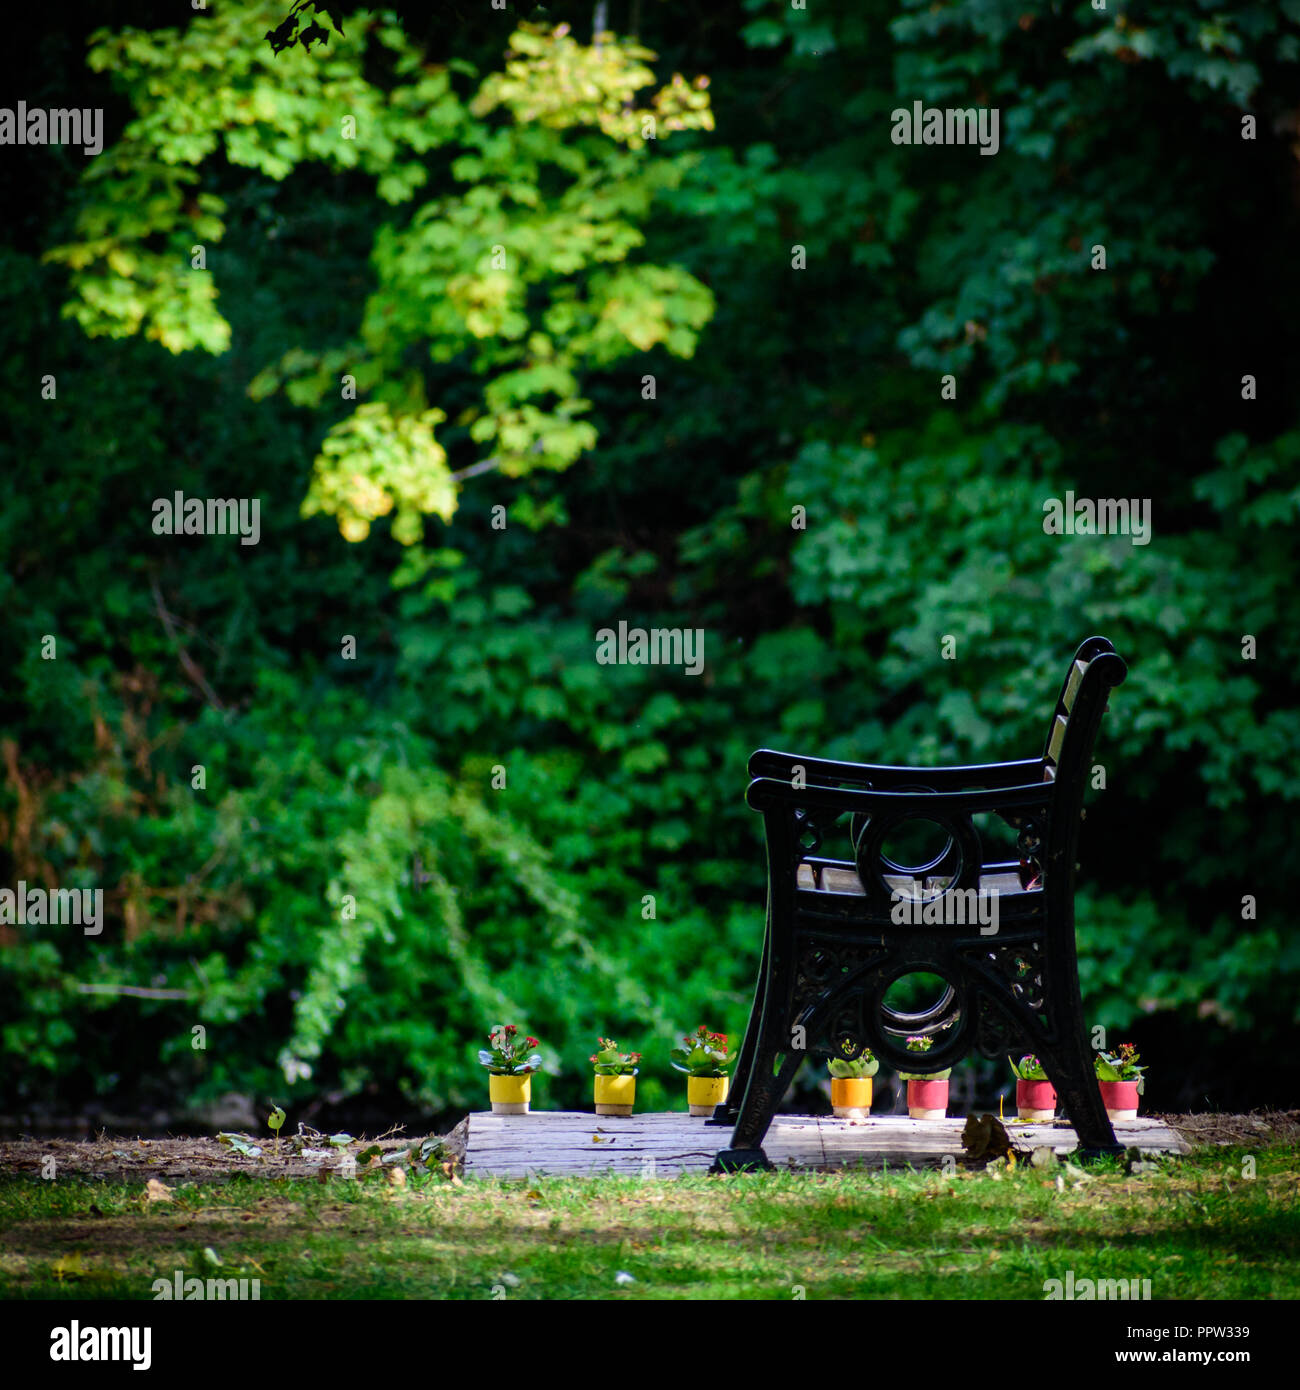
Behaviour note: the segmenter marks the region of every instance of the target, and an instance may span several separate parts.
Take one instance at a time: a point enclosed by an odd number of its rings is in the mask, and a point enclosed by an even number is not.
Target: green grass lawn
[[[8,1177],[0,1182],[0,1297],[152,1299],[152,1280],[175,1275],[258,1278],[261,1299],[366,1298],[662,1299],[837,1298],[1042,1299],[1048,1278],[1150,1280],[1152,1299],[1295,1298],[1300,1287],[1300,1148],[1281,1145],[1265,1149],[1206,1149],[1128,1177],[1121,1165],[984,1171],[749,1175],[649,1180],[619,1178],[465,1182],[418,1174],[398,1188],[378,1174],[326,1183],[253,1177],[176,1187],[171,1200],[148,1201],[143,1185]]]

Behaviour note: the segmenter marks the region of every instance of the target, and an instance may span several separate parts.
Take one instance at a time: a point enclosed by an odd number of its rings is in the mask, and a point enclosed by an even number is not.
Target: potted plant
[[[880,1067],[870,1049],[864,1049],[859,1056],[850,1060],[840,1057],[832,1058],[827,1065],[831,1075],[831,1102],[834,1115],[843,1118],[863,1119],[868,1117],[872,1100],[872,1078]]]
[[[938,1072],[920,1073],[899,1073],[900,1078],[907,1081],[909,1115],[914,1119],[933,1120],[945,1118],[948,1102],[950,1068]],[[909,1052],[923,1054],[933,1047],[933,1039],[928,1036],[907,1037],[906,1047]]]
[[[635,1079],[638,1071],[637,1064],[641,1057],[640,1053],[622,1053],[613,1039],[598,1038],[598,1051],[590,1057],[594,1070],[594,1090],[595,1110],[597,1115],[630,1115],[633,1111],[635,1096]]]
[[[1016,1096],[1019,1119],[1023,1120],[1051,1122],[1055,1116],[1057,1101],[1056,1093],[1036,1055],[1030,1054],[1021,1058],[1019,1064],[1011,1062],[1011,1067],[1017,1079]]]
[[[726,1100],[728,1091],[728,1073],[735,1055],[728,1053],[728,1036],[710,1031],[702,1024],[694,1034],[683,1037],[683,1046],[670,1051],[671,1066],[688,1075],[688,1106],[690,1115],[698,1117],[711,1117],[716,1106]]]
[[[489,1071],[489,1090],[492,1112],[503,1114],[528,1114],[531,1097],[531,1074],[540,1067],[542,1059],[540,1053],[528,1051],[538,1046],[538,1039],[528,1036],[522,1044],[515,1041],[519,1029],[514,1025],[496,1025],[489,1034],[490,1048],[479,1050],[478,1060]]]
[[[1095,1059],[1095,1070],[1105,1108],[1111,1121],[1130,1120],[1137,1118],[1138,1097],[1142,1092],[1144,1066],[1139,1065],[1139,1056],[1134,1044],[1120,1044],[1115,1053],[1099,1052]]]

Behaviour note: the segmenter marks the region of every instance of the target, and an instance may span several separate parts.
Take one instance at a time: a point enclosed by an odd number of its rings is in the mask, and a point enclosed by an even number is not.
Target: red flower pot
[[[936,1080],[932,1079],[918,1080],[908,1080],[908,1101],[909,1115],[916,1119],[945,1119],[948,1102],[949,1086],[948,1079]]]
[[[1057,1101],[1055,1090],[1050,1081],[1017,1079],[1016,1088],[1016,1098],[1019,1117],[1023,1120],[1050,1121],[1054,1119]]]
[[[1133,1119],[1137,1117],[1138,1097],[1138,1081],[1119,1081],[1115,1082],[1099,1081],[1104,1106],[1111,1121]]]

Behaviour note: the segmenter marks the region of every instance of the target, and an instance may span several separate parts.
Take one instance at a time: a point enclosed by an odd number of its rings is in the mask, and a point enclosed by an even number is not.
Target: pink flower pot
[[[1138,1081],[1120,1081],[1116,1082],[1100,1081],[1099,1085],[1104,1106],[1111,1121],[1130,1120],[1137,1117],[1138,1097]]]
[[[1019,1119],[1050,1122],[1054,1119],[1057,1101],[1055,1090],[1050,1081],[1017,1079],[1016,1088],[1016,1096]]]
[[[948,1079],[938,1080],[909,1080],[907,1084],[909,1116],[915,1119],[932,1120],[945,1118],[948,1103],[949,1085]]]

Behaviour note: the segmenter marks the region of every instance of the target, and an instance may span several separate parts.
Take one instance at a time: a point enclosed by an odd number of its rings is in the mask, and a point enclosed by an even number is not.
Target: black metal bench
[[[916,1071],[918,1057],[904,1048],[906,1036],[930,1037],[924,1070],[947,1069],[974,1048],[989,1058],[1021,1050],[1038,1055],[1078,1136],[1082,1155],[1120,1152],[1098,1090],[1079,995],[1074,928],[1076,852],[1084,786],[1108,692],[1126,678],[1126,667],[1107,638],[1093,637],[1080,644],[1058,695],[1042,757],[1001,764],[927,769],[843,763],[760,749],[750,759],[747,803],[764,816],[768,864],[767,919],[757,988],[728,1099],[708,1123],[734,1126],[730,1146],[716,1154],[717,1172],[770,1166],[762,1149],[764,1136],[803,1059],[811,1054],[855,1057],[868,1046],[885,1066]],[[914,1013],[892,1007],[884,996],[902,977],[925,972],[946,982],[941,998]],[[893,840],[916,829],[914,822],[932,822],[948,845],[921,864],[902,864],[887,854]],[[1017,859],[985,863],[975,817],[998,818],[1015,831]],[[843,858],[825,855],[838,839]]]

